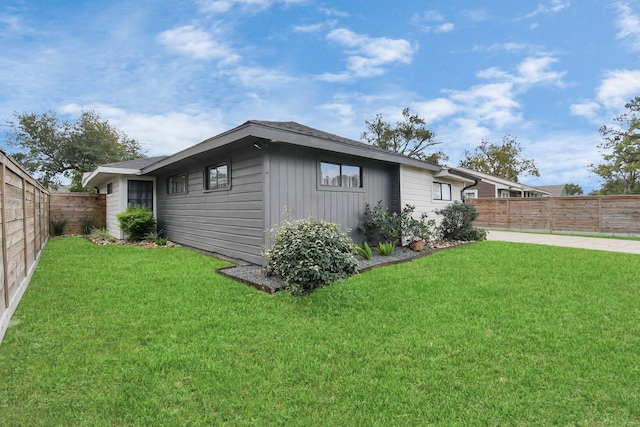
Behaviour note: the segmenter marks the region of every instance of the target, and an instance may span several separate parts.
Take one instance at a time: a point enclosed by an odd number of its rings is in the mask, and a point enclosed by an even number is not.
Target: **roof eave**
[[[364,145],[360,147],[332,140],[280,129],[273,128],[263,124],[251,122],[246,123],[219,135],[215,136],[146,167],[141,170],[141,174],[147,174],[177,162],[213,149],[221,147],[241,139],[252,136],[269,141],[295,145],[324,150],[394,163],[409,165],[424,169],[435,171],[440,171],[443,167],[395,153],[372,149]]]
[[[95,183],[98,183],[102,180],[98,179],[103,176],[110,175],[141,175],[141,169],[119,168],[107,167],[99,166],[90,173],[83,176],[82,183],[83,187],[87,187],[91,186]]]

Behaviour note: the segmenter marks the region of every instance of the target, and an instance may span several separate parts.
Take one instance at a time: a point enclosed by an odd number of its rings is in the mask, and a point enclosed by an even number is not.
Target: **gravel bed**
[[[222,274],[269,293],[273,293],[286,287],[286,285],[278,276],[265,276],[263,267],[256,265],[248,265],[221,269],[218,271]],[[402,262],[431,253],[433,251],[416,252],[406,248],[398,248],[389,256],[381,256],[374,251],[370,260],[365,260],[358,256],[359,263],[357,271],[361,272],[374,267]]]

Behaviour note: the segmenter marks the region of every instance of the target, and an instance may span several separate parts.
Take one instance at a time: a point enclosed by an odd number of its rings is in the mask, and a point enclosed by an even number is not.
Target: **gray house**
[[[160,227],[164,229],[169,239],[183,245],[259,264],[263,264],[262,247],[268,243],[265,230],[280,223],[286,215],[296,218],[312,217],[338,223],[350,230],[356,242],[362,239],[357,230],[362,219],[365,203],[376,204],[379,199],[394,212],[406,204],[416,205],[416,216],[423,212],[431,213],[460,198],[461,192],[470,179],[449,173],[448,169],[292,122],[272,122],[251,120],[237,127],[170,156],[103,165],[84,176],[83,185],[97,188],[99,192],[107,195],[107,229],[112,235],[122,238],[115,216],[130,204],[147,206],[154,211]]]

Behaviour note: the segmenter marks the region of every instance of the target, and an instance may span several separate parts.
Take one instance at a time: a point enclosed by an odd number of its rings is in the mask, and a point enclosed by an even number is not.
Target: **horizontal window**
[[[442,200],[451,201],[452,199],[451,184],[435,182],[433,182],[433,200]]]
[[[211,166],[207,168],[206,173],[206,190],[224,190],[230,188],[230,184],[229,167],[227,163],[223,163],[215,166]]]
[[[350,188],[362,188],[362,170],[360,166],[347,165],[334,163],[321,162],[321,185],[326,186]]]
[[[186,183],[186,172],[181,174],[175,175],[168,178],[167,187],[167,193],[169,194],[182,193],[186,193],[187,186]]]

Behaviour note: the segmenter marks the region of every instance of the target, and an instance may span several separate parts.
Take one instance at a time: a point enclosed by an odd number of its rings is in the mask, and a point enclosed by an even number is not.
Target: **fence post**
[[[603,221],[602,214],[602,196],[597,196],[598,198],[598,232],[601,233],[602,231],[602,219]]]
[[[7,199],[6,190],[6,166],[3,160],[0,174],[1,184],[2,202],[0,207],[2,218],[2,250],[3,274],[4,300],[5,307],[9,308],[9,289],[8,258],[7,251],[8,247],[7,240],[6,199]]]
[[[23,229],[23,233],[24,239],[23,243],[24,271],[24,277],[28,274],[29,267],[28,252],[28,240],[27,217],[27,208],[26,185],[26,181],[24,177],[22,177],[22,193]]]

